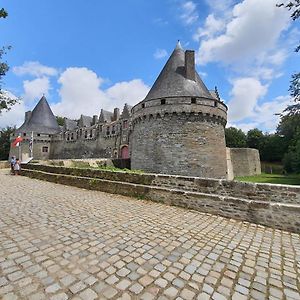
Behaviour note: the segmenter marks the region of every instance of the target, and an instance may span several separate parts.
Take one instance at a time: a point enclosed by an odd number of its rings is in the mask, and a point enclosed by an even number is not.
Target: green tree
[[[262,147],[260,151],[261,160],[263,161],[274,162],[281,162],[284,156],[284,155],[287,151],[288,146],[287,141],[284,137],[279,135],[280,134],[264,134],[264,142]]]
[[[58,116],[56,116],[56,120],[59,126],[63,126],[64,124],[64,117]]]
[[[228,127],[230,128],[225,128],[225,133],[226,145],[227,147],[236,148],[241,148],[246,147],[246,136],[244,132],[240,129],[238,129],[234,127]]]
[[[290,82],[290,86],[289,88],[290,94],[293,98],[296,103],[287,107],[285,111],[289,114],[292,115],[299,114],[300,112],[300,72],[293,74]],[[276,5],[279,7],[284,7],[290,10],[291,12],[291,17],[293,21],[294,21],[300,17],[300,0],[295,0],[285,3],[281,3]],[[299,52],[300,48],[300,44],[296,46],[295,52]]]
[[[288,115],[282,116],[279,124],[277,130],[277,134],[283,137],[287,146],[286,154],[284,156],[283,161],[284,167],[287,172],[295,172],[300,173],[300,114],[293,115]]]
[[[14,132],[16,128],[14,127],[6,127],[6,128],[1,130],[0,133],[0,160],[7,160],[9,155],[10,147],[10,135]]]
[[[9,69],[9,67],[7,63],[3,61],[3,55],[5,55],[7,50],[8,50],[12,47],[8,46],[9,47],[2,47],[0,50],[0,114],[2,110],[9,110],[12,106],[18,102],[18,100],[16,99],[12,99],[8,94],[3,91],[2,86],[2,80],[3,78],[6,74]],[[0,11],[0,18],[6,18],[8,15],[6,11],[5,11],[3,7]]]
[[[253,129],[248,131],[246,137],[247,147],[252,148],[259,149],[257,150],[262,150],[264,143],[264,135],[262,131],[256,128]]]

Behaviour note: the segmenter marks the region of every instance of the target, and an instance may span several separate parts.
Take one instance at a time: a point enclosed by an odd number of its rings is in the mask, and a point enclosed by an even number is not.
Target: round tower
[[[227,120],[227,107],[219,98],[217,94],[208,90],[195,70],[195,64],[194,51],[188,50],[184,51],[179,42],[145,99],[132,108],[131,167],[149,172],[193,176],[219,178],[226,178],[227,169],[225,135],[224,130]]]

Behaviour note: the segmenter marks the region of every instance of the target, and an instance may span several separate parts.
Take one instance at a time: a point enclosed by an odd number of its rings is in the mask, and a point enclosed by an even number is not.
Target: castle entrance
[[[121,158],[124,159],[128,159],[129,157],[129,151],[128,146],[123,146],[121,149]]]

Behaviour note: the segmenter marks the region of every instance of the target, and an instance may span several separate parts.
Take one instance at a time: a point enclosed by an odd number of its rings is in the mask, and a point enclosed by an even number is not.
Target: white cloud
[[[20,66],[13,67],[13,69],[12,69],[15,74],[20,76],[23,75],[31,75],[37,77],[41,77],[45,75],[48,76],[56,76],[58,73],[58,71],[54,68],[43,65],[40,62],[36,61],[27,61],[29,62],[24,62],[24,64]]]
[[[19,127],[24,121],[24,117],[26,109],[24,103],[21,99],[21,101],[13,106],[12,106],[11,110],[7,111],[2,111],[0,117],[0,128],[4,128],[8,126],[12,126],[11,127],[15,126]],[[6,90],[7,95],[12,99],[16,99],[17,97],[11,93],[7,91]]]
[[[24,101],[32,101],[36,99],[37,98],[41,98],[41,97],[44,93],[46,97],[47,95],[48,97],[48,93],[51,87],[50,86],[50,81],[48,77],[40,77],[42,78],[38,78],[31,80],[25,80],[23,83],[24,93],[23,97]]]
[[[224,29],[225,25],[225,23],[224,19],[218,19],[213,15],[215,14],[209,14],[205,21],[204,27],[199,27],[196,32],[193,36],[193,38],[195,41],[199,41],[201,39],[199,38],[205,37],[210,38]]]
[[[264,131],[271,133],[275,132],[280,119],[280,115],[286,107],[292,103],[291,97],[287,95],[288,96],[279,96],[272,100],[264,102],[263,104],[259,104],[255,106],[253,115],[251,117],[251,121],[247,122],[241,121],[243,122],[237,122],[229,123],[227,127],[233,126],[241,129],[246,132],[251,129],[255,128],[259,128]]]
[[[198,20],[199,17],[197,12],[196,9],[197,8],[195,3],[192,1],[187,1],[183,3],[181,7],[182,12],[180,16],[181,20],[187,25],[190,25],[194,23]]]
[[[154,54],[154,58],[156,59],[160,59],[166,57],[168,54],[166,50],[164,49],[156,49],[155,53]]]
[[[239,62],[246,59],[251,60],[260,54],[274,49],[280,35],[288,26],[290,22],[289,11],[276,8],[277,0],[245,0],[233,7],[232,16],[227,22],[225,31],[217,36],[205,39],[201,42],[198,54],[200,63],[204,64],[208,62],[219,61],[227,63],[232,63]],[[214,29],[206,28],[207,31]],[[216,26],[212,22],[212,26]]]
[[[265,95],[267,91],[267,86],[262,85],[259,80],[250,77],[248,78],[238,78],[233,81],[233,87],[231,93],[232,98],[228,103],[229,108],[229,112],[228,117],[230,122],[239,121],[247,117],[252,116],[255,107],[259,99]]]
[[[104,80],[94,72],[86,68],[79,68],[73,67],[71,68],[67,68],[61,75],[58,81],[61,85],[59,92],[61,99],[59,102],[51,106],[55,114],[72,118],[78,118],[80,114],[91,115],[99,115],[101,108],[111,110],[115,107],[122,108],[125,103],[131,104],[135,104],[146,96],[149,89],[140,79],[136,79],[126,82],[120,82],[105,90],[100,88]]]
[[[140,101],[144,99],[150,88],[140,79],[136,79],[126,82],[120,82],[115,84],[111,87],[106,90],[105,93],[108,99],[110,100],[108,108],[111,109],[115,107],[119,107],[122,108],[125,103],[132,105],[136,104]]]

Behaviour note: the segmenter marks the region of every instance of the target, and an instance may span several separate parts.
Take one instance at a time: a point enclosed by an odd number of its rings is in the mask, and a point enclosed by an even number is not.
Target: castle
[[[112,112],[101,110],[100,115],[91,117],[82,115],[79,120],[71,120],[64,117],[64,126],[59,126],[44,95],[32,111],[26,112],[24,124],[11,136],[12,141],[18,135],[23,136],[22,147],[22,159],[30,156],[29,147],[30,139],[33,132],[33,159],[106,158],[131,158],[131,169],[140,169],[148,172],[218,178],[232,178],[237,175],[249,175],[259,173],[260,169],[259,155],[256,149],[232,149],[226,148],[224,129],[227,121],[227,107],[220,99],[217,92],[208,90],[195,69],[195,62],[194,51],[190,50],[184,51],[179,42],[144,100],[132,107],[126,104],[121,113],[117,107]],[[18,155],[16,148],[11,148],[10,155]]]

